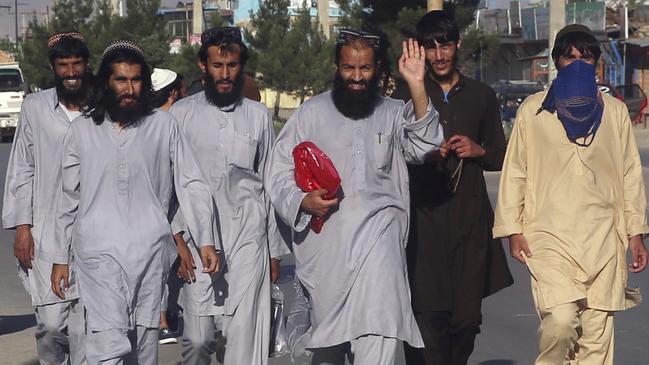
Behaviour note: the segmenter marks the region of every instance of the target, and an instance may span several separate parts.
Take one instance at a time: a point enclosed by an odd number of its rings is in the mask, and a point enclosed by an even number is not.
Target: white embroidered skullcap
[[[151,75],[152,87],[154,91],[158,91],[171,84],[175,81],[177,77],[177,73],[171,70],[167,69],[158,68],[154,68]]]
[[[108,45],[104,51],[102,56],[102,60],[111,55],[115,52],[124,50],[132,52],[144,59],[144,52],[141,47],[134,42],[127,40],[117,40],[112,42]]]

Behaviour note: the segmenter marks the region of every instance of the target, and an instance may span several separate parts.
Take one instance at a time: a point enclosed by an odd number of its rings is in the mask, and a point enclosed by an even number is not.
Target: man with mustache
[[[614,313],[636,306],[641,300],[639,290],[627,288],[627,271],[637,273],[646,269],[648,254],[642,238],[649,230],[646,224],[646,201],[642,167],[628,110],[623,102],[599,91],[596,81],[596,65],[601,53],[600,45],[589,28],[578,24],[570,24],[557,33],[551,55],[559,73],[548,90],[529,96],[519,108],[505,158],[493,230],[495,237],[509,237],[510,255],[529,268],[534,303],[540,319],[538,334],[539,354],[534,363],[538,365],[563,364],[587,364],[614,365]],[[631,252],[631,263],[627,266],[627,250]]]
[[[186,226],[200,247],[200,256],[205,272],[215,272],[219,268],[212,230],[214,214],[209,188],[198,168],[188,144],[171,115],[150,106],[151,77],[140,46],[128,41],[115,41],[105,49],[97,76],[96,89],[83,114],[72,123],[63,143],[62,160],[62,190],[57,200],[54,224],[58,246],[47,259],[54,262],[51,279],[52,290],[63,299],[66,293],[68,268],[67,253],[72,250],[77,260],[79,282],[86,310],[86,356],[89,364],[157,364],[158,327],[163,286],[176,251],[169,219],[174,213],[172,201],[175,195]]]
[[[171,112],[177,119],[181,129],[188,137],[203,172],[208,178],[215,203],[219,210],[218,225],[225,261],[222,272],[212,276],[200,273],[201,266],[178,274],[191,276],[192,280],[182,287],[179,301],[184,310],[184,323],[182,364],[209,364],[211,356],[216,350],[216,331],[221,330],[227,344],[223,364],[267,364],[270,332],[270,281],[276,282],[279,275],[279,257],[289,251],[282,242],[263,180],[272,144],[275,138],[272,119],[268,109],[262,104],[242,96],[244,69],[248,54],[239,29],[234,27],[219,27],[206,30],[201,37],[202,44],[198,54],[198,63],[203,73],[204,90],[172,105]],[[190,237],[188,245],[193,257],[197,255],[196,238]]]
[[[83,340],[84,326],[83,307],[80,303],[74,266],[70,275],[69,288],[66,299],[60,299],[51,292],[49,278],[52,266],[45,258],[45,254],[53,249],[48,243],[52,242],[51,232],[44,228],[51,217],[60,174],[59,158],[63,139],[71,121],[81,113],[80,108],[85,104],[92,81],[92,76],[88,66],[89,52],[82,35],[77,32],[65,32],[52,35],[48,41],[48,56],[54,76],[54,87],[28,96],[23,104],[7,168],[3,209],[3,228],[16,230],[14,253],[18,260],[18,273],[35,307],[36,319],[36,346],[38,358],[41,364],[81,364],[85,361]]]
[[[399,341],[405,341],[420,348],[423,343],[410,306],[405,257],[405,245],[408,231],[409,201],[406,163],[420,163],[444,141],[437,114],[427,96],[424,85],[425,60],[424,50],[413,40],[405,41],[398,67],[414,98],[409,104],[379,95],[378,79],[387,71],[384,42],[378,35],[342,29],[337,40],[335,59],[337,68],[333,90],[314,96],[295,111],[280,133],[273,149],[266,181],[274,207],[292,230],[293,249],[296,260],[295,272],[302,290],[310,302],[311,326],[305,346],[313,351],[312,364],[344,364],[346,353],[351,353],[355,365],[393,365]],[[304,193],[295,182],[292,150],[303,141],[311,141],[329,156],[340,175],[342,182],[336,198],[325,200],[326,189]],[[324,217],[326,222],[318,235],[308,227],[312,216]]]
[[[458,55],[461,44],[458,27],[445,11],[431,11],[422,17],[416,27],[417,39],[426,49],[427,71],[425,80],[426,90],[435,108],[439,111],[446,141],[423,165],[409,166],[412,217],[410,235],[407,248],[408,268],[412,293],[412,306],[426,347],[420,350],[405,346],[406,362],[410,365],[428,364],[465,365],[473,350],[475,337],[480,332],[482,299],[513,283],[500,240],[492,238],[493,212],[487,192],[483,172],[500,170],[504,156],[506,143],[502,127],[496,95],[487,85],[461,74],[458,68]]]

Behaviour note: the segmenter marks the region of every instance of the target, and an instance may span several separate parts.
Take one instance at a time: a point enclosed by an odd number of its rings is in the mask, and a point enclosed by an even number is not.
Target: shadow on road
[[[38,359],[33,359],[27,362],[22,363],[22,365],[39,365],[39,363]]]
[[[494,360],[490,360],[481,362],[477,365],[514,365],[516,362],[512,360],[498,359]]]
[[[23,315],[16,315],[0,316],[0,335],[13,334],[11,333],[19,332],[32,327],[36,325],[35,314],[25,314]]]

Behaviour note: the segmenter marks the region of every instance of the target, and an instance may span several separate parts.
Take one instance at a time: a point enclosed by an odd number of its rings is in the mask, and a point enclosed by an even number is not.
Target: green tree
[[[80,31],[85,30],[86,26],[89,22],[94,9],[95,0],[59,0],[54,4],[53,11],[53,18],[51,22],[52,30],[56,32],[63,31],[68,31],[75,30]]]
[[[226,19],[225,19],[221,16],[219,11],[218,10],[210,13],[210,16],[206,25],[206,26],[213,27],[221,27],[228,26],[230,25]]]
[[[334,47],[334,41],[326,38],[317,19],[313,20],[311,16],[309,7],[305,6],[300,8],[292,23],[285,41],[291,46],[293,54],[293,63],[289,65],[291,69],[290,80],[294,94],[303,102],[306,96],[312,95],[323,91],[327,88],[335,70],[333,59]]]
[[[113,14],[113,9],[110,0],[97,0],[96,5],[96,9],[94,16],[88,24],[87,29],[83,31],[85,40],[91,55],[90,59],[91,69],[96,70],[98,69],[102,54],[107,45],[114,40],[122,37],[123,35],[117,23],[119,20],[117,16]]]
[[[15,51],[15,43],[11,41],[7,38],[2,38],[4,39],[0,39],[0,50],[13,54]]]
[[[188,83],[201,77],[201,71],[197,65],[198,59],[198,51],[200,47],[196,45],[185,44],[180,48],[180,52],[176,54],[171,54],[167,59],[160,67],[167,68],[173,70],[184,77],[184,78]]]
[[[169,42],[171,38],[166,28],[166,24],[162,17],[156,16],[160,5],[160,0],[129,0],[127,3],[127,16],[117,22],[125,33],[125,38],[133,40],[140,45],[143,49],[147,58],[147,62],[154,67],[164,64],[169,56]]]
[[[459,55],[459,65],[463,73],[472,77],[477,74],[482,75],[486,67],[492,63],[499,50],[500,44],[499,34],[485,34],[482,30],[476,29],[470,29],[463,34],[462,41],[462,46]]]
[[[30,22],[29,27],[31,38],[27,39],[21,43],[21,51],[18,56],[18,60],[27,82],[32,89],[39,88],[47,88],[52,86],[52,76],[48,59],[46,43],[50,32],[48,28],[35,22]]]
[[[276,100],[274,108],[274,116],[277,121],[279,117],[280,96],[282,92],[293,92],[291,80],[293,71],[290,66],[295,62],[292,45],[288,44],[286,36],[290,28],[290,18],[288,8],[290,0],[269,0],[261,2],[257,12],[251,14],[250,29],[245,31],[245,38],[249,42],[251,54],[251,64],[261,76],[258,81],[260,86],[276,91]]]

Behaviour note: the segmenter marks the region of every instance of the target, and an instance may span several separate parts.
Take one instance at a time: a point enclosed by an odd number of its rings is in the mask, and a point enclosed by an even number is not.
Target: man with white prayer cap
[[[153,92],[153,106],[168,111],[174,103],[182,98],[182,76],[171,70],[159,68],[154,68],[151,76]]]
[[[209,189],[195,161],[188,144],[171,115],[150,106],[151,77],[142,49],[136,44],[128,41],[117,41],[110,44],[104,52],[97,76],[97,87],[83,114],[72,123],[63,143],[62,162],[62,190],[57,199],[54,225],[58,246],[47,258],[54,263],[52,271],[52,289],[60,297],[64,298],[68,272],[68,253],[71,248],[77,258],[80,290],[84,293],[86,313],[86,355],[89,364],[157,364],[158,329],[162,291],[175,250],[170,219],[174,214],[172,201],[175,195],[186,226],[200,248],[200,256],[205,272],[218,271],[218,260],[213,232],[214,210]]]

